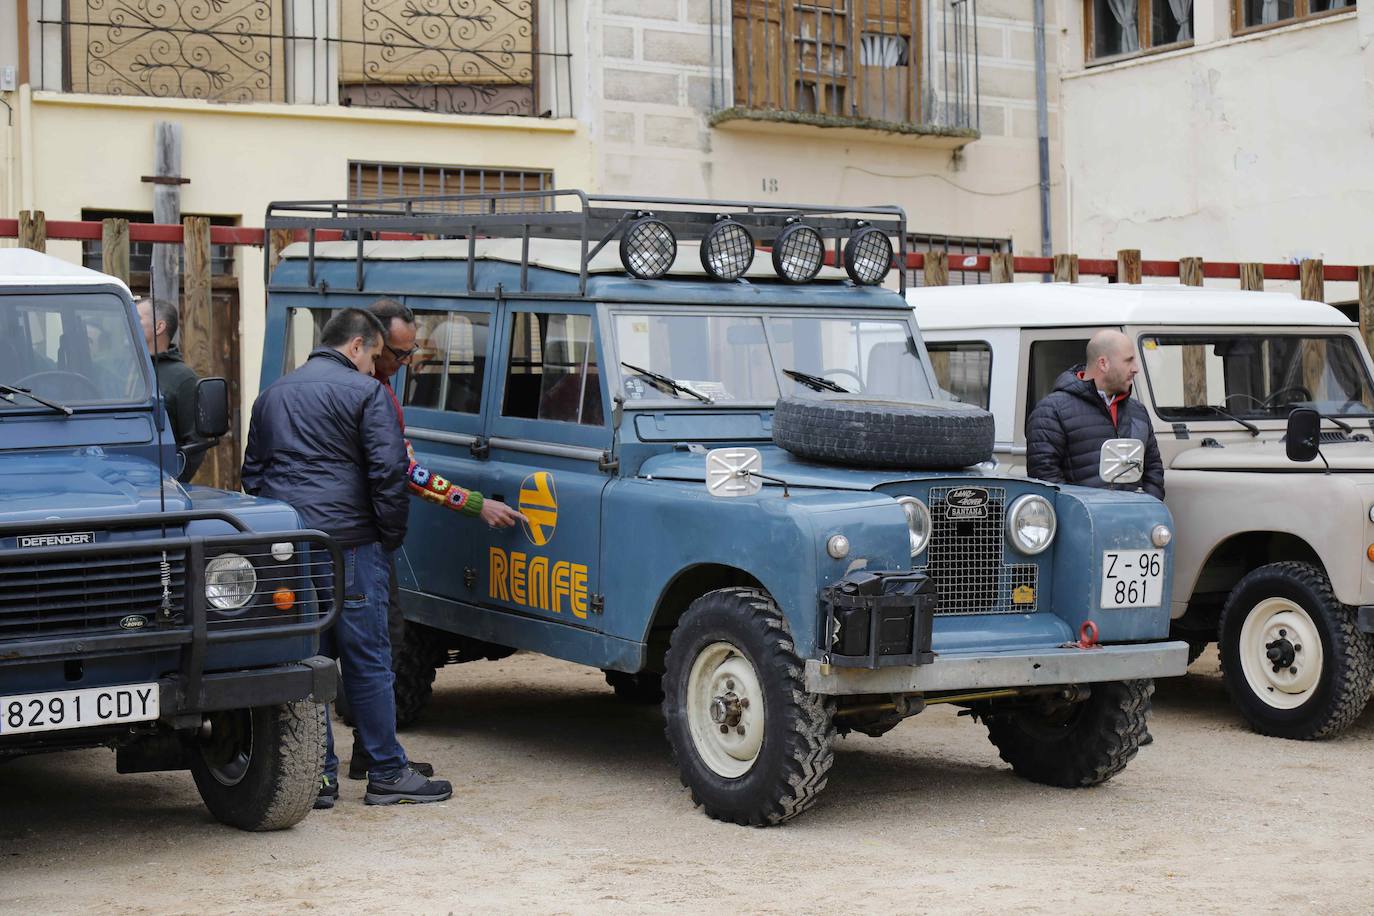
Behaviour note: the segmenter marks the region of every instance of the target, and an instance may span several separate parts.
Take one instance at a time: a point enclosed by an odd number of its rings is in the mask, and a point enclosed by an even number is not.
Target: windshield
[[[1322,336],[1281,333],[1268,335],[1238,334],[1146,335],[1139,339],[1144,368],[1158,415],[1167,421],[1213,418],[1220,412],[1247,419],[1285,419],[1295,406],[1310,406],[1327,415],[1374,416],[1374,389],[1355,340],[1343,335]]]
[[[84,294],[80,296],[54,295],[0,298],[0,384],[27,389],[39,397],[74,407],[146,400],[149,395],[141,354],[135,343],[126,303],[109,294]],[[0,398],[0,412],[34,409],[38,405],[20,396],[12,400]]]
[[[709,398],[712,403],[774,403],[780,395],[813,398],[839,391],[909,401],[932,396],[907,322],[903,320],[792,317],[759,315],[669,315],[643,313],[617,315],[614,322],[626,400],[674,400],[696,404],[700,399],[647,376],[652,373]]]

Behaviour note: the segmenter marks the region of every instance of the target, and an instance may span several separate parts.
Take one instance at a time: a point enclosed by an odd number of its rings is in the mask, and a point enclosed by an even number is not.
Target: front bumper
[[[161,720],[166,721],[182,716],[217,711],[277,705],[302,700],[324,703],[331,702],[337,694],[338,670],[334,660],[321,656],[313,656],[298,663],[262,669],[205,673],[200,680],[199,689],[195,696],[189,693],[185,678],[175,676],[159,679]]]
[[[805,677],[807,691],[824,695],[911,693],[1049,686],[1180,676],[1186,672],[1188,647],[1184,642],[1175,641],[1140,644],[1108,645],[1088,649],[1051,648],[984,654],[939,654],[931,664],[912,667],[869,669],[836,667],[813,659],[806,662]]]

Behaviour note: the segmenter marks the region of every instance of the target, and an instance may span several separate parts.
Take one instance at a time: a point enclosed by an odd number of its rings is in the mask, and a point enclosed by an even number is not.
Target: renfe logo
[[[974,487],[965,487],[952,490],[946,498],[947,518],[961,520],[986,518],[989,495],[986,489]]]
[[[21,549],[28,548],[91,544],[95,543],[95,532],[67,532],[61,533],[16,537],[17,547]]]

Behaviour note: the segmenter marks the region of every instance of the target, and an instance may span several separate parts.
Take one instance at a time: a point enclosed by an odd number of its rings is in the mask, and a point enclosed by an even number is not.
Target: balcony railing
[[[195,99],[220,102],[285,102],[398,108],[445,113],[572,116],[568,0],[41,0],[36,17],[41,30],[38,88],[71,92]]]
[[[784,120],[833,126],[849,123],[888,129],[907,128],[969,134],[978,130],[978,64],[976,0],[712,0],[713,104],[717,122],[734,118]]]

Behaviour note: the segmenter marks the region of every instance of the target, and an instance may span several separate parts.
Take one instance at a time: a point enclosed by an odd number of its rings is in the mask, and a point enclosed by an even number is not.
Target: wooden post
[[[1300,273],[1301,299],[1324,302],[1324,265],[1322,259],[1303,259],[1300,264]]]
[[[924,256],[924,286],[945,286],[949,284],[949,277],[947,253],[943,251],[927,251]]]
[[[1250,291],[1263,291],[1264,287],[1263,265],[1259,263],[1241,263],[1240,268],[1240,289]]]
[[[1206,350],[1205,345],[1191,344],[1182,348],[1183,397],[1185,406],[1199,406],[1208,404]],[[1204,286],[1203,269],[1203,260],[1199,257],[1186,257],[1179,260],[1180,281],[1184,285],[1199,287]]]
[[[1325,368],[1327,364],[1326,342],[1322,340],[1309,340],[1304,344],[1302,353],[1303,381],[1304,386],[1317,401],[1323,398]],[[1324,265],[1322,259],[1305,259],[1300,262],[1300,294],[1302,299],[1307,300],[1324,302]]]
[[[1054,254],[1053,259],[1053,276],[1054,282],[1062,282],[1075,283],[1079,282],[1078,254]]]
[[[999,252],[991,254],[990,279],[992,283],[1013,283],[1015,278],[1014,257],[1010,252]]]
[[[102,272],[119,278],[128,285],[130,276],[129,232],[127,219],[107,218],[102,221]]]
[[[1359,296],[1359,322],[1362,335],[1369,350],[1374,354],[1374,265],[1359,266],[1357,273]]]
[[[1124,249],[1117,252],[1117,283],[1138,284],[1142,283],[1141,253],[1139,249]]]
[[[294,231],[290,229],[274,229],[269,232],[268,245],[269,270],[274,270],[281,258],[281,252],[294,241]]]
[[[180,309],[179,347],[184,360],[200,377],[215,376],[213,316],[211,297],[210,226],[208,217],[187,217],[182,221],[185,268],[185,296]],[[204,481],[215,481],[219,479],[220,448],[208,451],[197,478]]]
[[[40,252],[46,252],[46,224],[45,213],[40,210],[30,211],[25,210],[19,212],[19,234],[18,239],[20,246]]]
[[[175,224],[181,222],[180,202],[181,130],[179,123],[160,121],[155,125],[155,168],[153,178],[154,222],[162,224]],[[180,245],[163,243],[153,245],[153,259],[151,285],[153,295],[174,305],[180,302]]]

